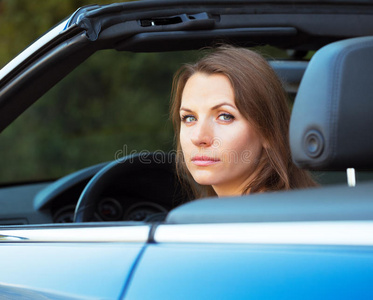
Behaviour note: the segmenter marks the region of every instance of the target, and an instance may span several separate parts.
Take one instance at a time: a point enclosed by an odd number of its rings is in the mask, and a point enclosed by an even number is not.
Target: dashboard
[[[92,221],[162,221],[171,209],[187,201],[187,197],[183,193],[174,173],[173,162],[157,163],[156,169],[153,164],[145,164],[129,166],[124,163],[121,167],[124,171],[110,180],[96,198]],[[75,209],[83,191],[92,178],[100,171],[112,162],[104,162],[75,172],[52,182],[28,184],[16,186],[0,188],[0,204],[3,208],[0,214],[0,224],[7,225],[40,224],[53,223],[64,223],[73,222]]]

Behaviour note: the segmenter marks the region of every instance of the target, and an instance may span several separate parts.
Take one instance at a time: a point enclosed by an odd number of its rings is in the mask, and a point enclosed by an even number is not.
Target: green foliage
[[[51,90],[0,135],[0,163],[1,167],[0,182],[27,180],[36,180],[61,176],[80,168],[104,161],[113,160],[118,152],[121,157],[133,151],[147,150],[152,151],[160,149],[167,150],[172,149],[172,131],[168,117],[169,92],[173,73],[186,58],[183,53],[147,54],[119,53],[115,51],[104,50],[94,55]],[[0,0],[0,65],[4,65],[19,52],[42,34],[80,7],[92,3],[87,0],[49,0],[37,1],[15,0]],[[105,4],[115,2],[111,1],[94,1],[98,4]]]
[[[109,4],[115,2],[124,2],[126,1],[104,0],[97,0],[93,1],[87,0],[48,0],[38,1],[16,0],[0,0],[0,67],[4,66],[5,64],[45,32],[71,14],[80,7],[92,4]]]
[[[0,182],[8,181],[52,178],[59,177],[79,169],[99,162],[112,160],[134,152],[159,150],[168,151],[172,149],[173,134],[168,115],[169,100],[173,74],[178,67],[186,61],[194,60],[195,53],[160,53],[138,54],[105,50],[95,54],[52,89],[1,134],[0,141],[0,152],[2,171],[0,175]]]

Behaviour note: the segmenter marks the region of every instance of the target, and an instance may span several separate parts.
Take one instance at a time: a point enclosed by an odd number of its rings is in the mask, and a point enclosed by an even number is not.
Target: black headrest
[[[373,169],[373,37],[363,37],[340,41],[328,45],[319,50],[310,61],[300,85],[293,109],[290,125],[290,143],[294,163],[300,167],[322,170],[345,170],[346,168]]]

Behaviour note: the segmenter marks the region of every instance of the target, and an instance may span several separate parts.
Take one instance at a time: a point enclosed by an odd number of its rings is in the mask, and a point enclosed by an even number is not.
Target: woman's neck
[[[250,176],[243,180],[238,182],[237,181],[231,182],[227,182],[223,184],[217,185],[213,185],[212,187],[217,195],[220,197],[235,196],[239,196],[245,194],[250,194],[250,187],[248,190],[247,188],[253,181],[258,175],[260,169],[256,169]]]

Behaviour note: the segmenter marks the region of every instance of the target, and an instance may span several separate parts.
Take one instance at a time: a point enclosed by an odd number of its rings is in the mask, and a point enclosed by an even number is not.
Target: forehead
[[[215,105],[219,102],[227,102],[235,105],[234,92],[231,84],[227,76],[220,74],[207,74],[198,72],[191,76],[186,83],[182,94],[181,101],[181,106],[188,104],[197,104],[200,106],[205,104],[209,105]]]

